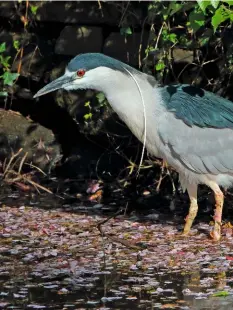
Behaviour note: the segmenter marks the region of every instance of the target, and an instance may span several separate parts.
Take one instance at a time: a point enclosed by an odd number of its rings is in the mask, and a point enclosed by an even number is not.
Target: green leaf
[[[106,100],[106,98],[104,94],[105,93],[100,92],[96,95],[96,99],[97,98],[99,103],[101,104],[102,103]]]
[[[92,113],[89,113],[84,115],[84,119],[87,120],[92,118]]]
[[[1,53],[5,52],[6,48],[6,44],[4,41],[1,45],[0,43],[0,53]]]
[[[8,69],[10,66],[9,61],[11,58],[11,56],[7,56],[5,57],[2,55],[0,55],[0,64],[6,69]]]
[[[2,76],[3,80],[3,84],[5,85],[12,86],[14,81],[18,78],[19,74],[17,73],[12,73],[8,71],[5,71],[3,75]]]
[[[231,17],[230,11],[226,9],[225,8],[224,6],[220,6],[216,11],[214,15],[211,20],[211,23],[214,29],[214,33],[215,32],[217,28],[220,24],[228,19],[232,18]]]
[[[167,36],[168,40],[169,40],[173,43],[175,44],[177,41],[177,35],[175,33],[171,33],[173,34],[170,34]]]
[[[218,6],[220,1],[218,0],[211,0],[211,2],[212,6],[216,9]]]
[[[0,97],[7,97],[8,95],[9,94],[5,91],[0,91]]]
[[[165,64],[161,59],[156,65],[155,67],[156,71],[161,71],[165,68]]]
[[[18,51],[19,49],[20,44],[18,40],[14,40],[13,43],[14,48]]]
[[[225,291],[220,291],[215,293],[211,296],[216,297],[225,297],[229,295],[229,292]]]
[[[168,15],[171,16],[178,12],[179,11],[183,8],[183,4],[179,3],[176,1],[171,1],[168,8]]]
[[[120,30],[121,35],[131,35],[132,33],[132,31],[130,27],[122,27]]]
[[[231,6],[233,5],[233,0],[223,0],[223,2],[224,2]]]
[[[211,1],[197,0],[199,6],[203,12],[204,14],[206,10],[206,9],[211,3]]]
[[[33,15],[36,15],[38,8],[39,7],[35,5],[31,5],[30,8]]]
[[[86,101],[88,102],[85,102],[84,106],[87,107],[91,108],[90,103],[90,101]]]
[[[205,16],[203,12],[192,11],[189,15],[189,19],[190,25],[193,31],[196,32],[200,27],[204,26],[205,22]]]

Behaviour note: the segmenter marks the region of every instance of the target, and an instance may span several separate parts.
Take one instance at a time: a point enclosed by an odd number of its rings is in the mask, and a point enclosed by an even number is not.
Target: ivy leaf
[[[132,33],[132,31],[130,27],[122,27],[120,30],[120,34],[123,35],[131,35]]]
[[[86,101],[88,102],[85,102],[84,106],[87,107],[91,108],[90,103],[90,101]]]
[[[2,76],[3,80],[3,84],[5,85],[12,86],[14,81],[18,78],[19,74],[17,73],[12,73],[8,71],[5,71],[3,75]]]
[[[192,11],[189,15],[189,19],[190,25],[193,31],[195,32],[202,26],[204,26],[205,22],[205,16],[203,12]]]
[[[5,52],[6,48],[6,44],[4,41],[1,45],[0,43],[0,53],[1,53]]]
[[[199,6],[203,12],[204,14],[206,10],[206,9],[211,3],[211,1],[197,0]]]
[[[218,6],[220,1],[218,0],[211,0],[211,2],[212,6],[216,9]]]
[[[231,12],[227,10],[223,7],[225,6],[220,6],[216,11],[214,15],[211,20],[211,23],[214,29],[214,33],[215,32],[218,26],[223,22],[230,18],[231,18],[230,13]]]
[[[10,67],[9,61],[11,58],[11,56],[7,56],[5,57],[2,55],[0,55],[0,62],[3,67],[7,69],[8,68]]]
[[[165,64],[161,59],[156,65],[155,67],[156,71],[161,71],[165,68]]]
[[[30,8],[33,15],[36,15],[38,8],[39,7],[35,5],[31,5]]]
[[[18,51],[19,49],[20,44],[18,40],[14,40],[13,43],[14,48]]]
[[[183,4],[179,3],[176,2],[178,1],[171,1],[168,8],[168,15],[172,16],[173,15],[179,11],[183,8]]]
[[[173,43],[175,44],[177,41],[177,35],[174,33],[168,35],[168,39]]]
[[[84,119],[87,120],[92,118],[92,113],[89,113],[84,115]]]

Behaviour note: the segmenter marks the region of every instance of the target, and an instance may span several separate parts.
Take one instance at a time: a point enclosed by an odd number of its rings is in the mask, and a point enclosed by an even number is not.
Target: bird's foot
[[[184,232],[184,231],[181,233],[181,237],[189,237],[189,230],[188,232]]]
[[[193,216],[189,214],[189,215],[186,216],[185,220],[185,224],[182,234],[182,236],[188,236],[190,232],[191,227],[194,219],[194,216]]]
[[[210,233],[210,237],[215,241],[219,241],[221,238],[221,224],[219,222],[215,222],[214,228],[213,229]]]

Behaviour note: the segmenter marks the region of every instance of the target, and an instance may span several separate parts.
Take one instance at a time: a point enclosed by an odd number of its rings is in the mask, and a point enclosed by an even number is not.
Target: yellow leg
[[[185,220],[186,221],[183,232],[183,235],[187,235],[190,231],[192,224],[197,214],[198,209],[197,198],[197,185],[189,185],[187,189],[190,200],[190,205],[189,212]]]
[[[224,201],[224,196],[222,192],[217,183],[213,182],[209,182],[209,184],[206,184],[214,191],[215,199],[215,206],[214,223],[214,227],[210,234],[211,237],[216,241],[220,240],[221,236],[221,231],[222,213]]]

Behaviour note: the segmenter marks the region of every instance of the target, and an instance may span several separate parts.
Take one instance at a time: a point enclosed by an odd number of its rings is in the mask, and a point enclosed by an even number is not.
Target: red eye
[[[83,69],[79,69],[77,72],[77,76],[79,77],[83,77],[85,73],[85,70]]]

